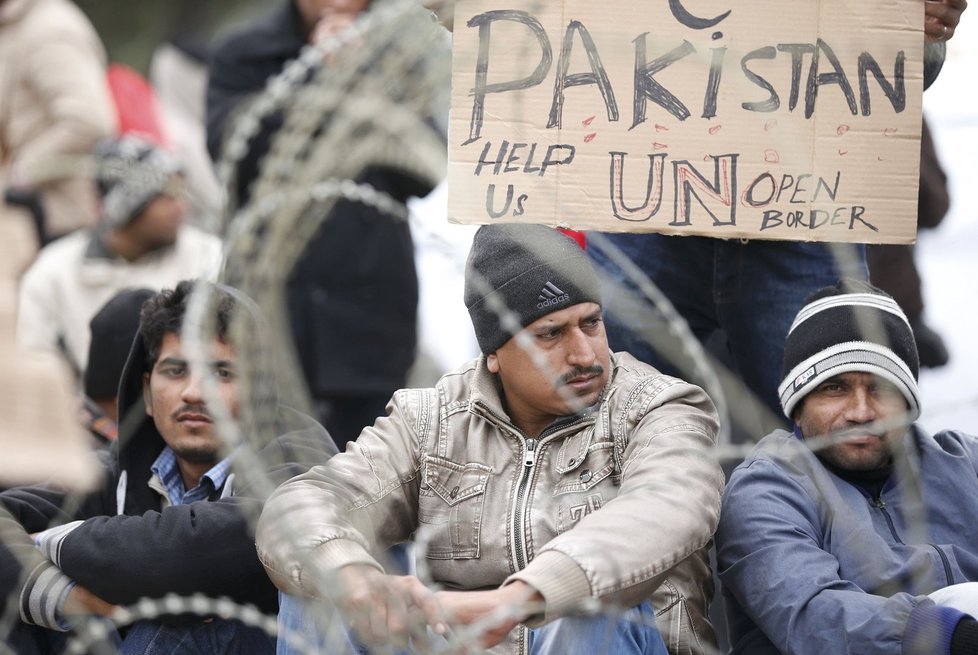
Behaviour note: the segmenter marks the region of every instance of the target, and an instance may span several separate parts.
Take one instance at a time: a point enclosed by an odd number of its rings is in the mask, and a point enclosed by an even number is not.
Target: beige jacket
[[[91,181],[78,173],[78,160],[88,156],[97,140],[112,135],[116,125],[115,111],[105,77],[105,52],[96,32],[82,12],[70,0],[5,0],[0,6],[0,192],[15,181],[37,188],[41,191],[49,234],[64,234],[76,228],[94,224],[96,217],[96,197]],[[0,202],[0,218],[14,212]]]
[[[707,653],[716,640],[706,612],[714,590],[706,552],[718,521],[723,476],[713,452],[718,424],[713,404],[702,389],[663,375],[625,353],[612,355],[613,371],[599,403],[586,414],[556,422],[537,439],[526,438],[508,419],[484,357],[442,378],[434,389],[399,390],[388,405],[389,416],[380,418],[346,452],[284,484],[269,498],[256,530],[259,555],[276,584],[289,593],[321,597],[325,592],[315,574],[357,562],[377,566],[372,551],[414,537],[419,553],[419,569],[426,569],[435,583],[450,589],[494,588],[510,579],[523,579],[543,594],[548,621],[592,598],[631,607],[651,596],[661,631],[671,653]],[[521,628],[498,652],[526,652],[526,630]]]

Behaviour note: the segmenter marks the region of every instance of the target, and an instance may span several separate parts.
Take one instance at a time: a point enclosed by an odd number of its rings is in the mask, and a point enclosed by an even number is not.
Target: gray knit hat
[[[494,224],[483,226],[475,233],[465,272],[464,301],[471,317],[477,340],[483,353],[490,354],[506,343],[521,328],[550,313],[584,302],[601,303],[597,277],[586,254],[574,239],[552,228],[530,224]],[[518,322],[505,327],[507,318],[500,319],[500,313],[505,311]]]
[[[96,180],[101,199],[101,218],[103,223],[111,227],[123,227],[142,213],[147,204],[166,189],[175,175],[181,172],[181,167],[175,158],[165,151],[142,138],[131,134],[127,134],[120,137],[105,139],[98,143],[93,152]]]
[[[790,328],[786,342],[779,395],[785,415],[790,419],[795,408],[803,398],[825,380],[845,372],[862,372],[874,374],[890,382],[900,391],[907,401],[910,422],[921,414],[917,382],[919,361],[912,330],[907,318],[895,301],[883,291],[866,283],[844,280],[839,286],[822,288],[814,293],[798,314]]]

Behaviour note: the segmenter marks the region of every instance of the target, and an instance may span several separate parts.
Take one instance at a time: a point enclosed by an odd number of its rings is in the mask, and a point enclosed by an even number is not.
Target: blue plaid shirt
[[[212,493],[224,485],[230,471],[230,458],[226,457],[204,474],[196,487],[190,490],[185,490],[183,480],[174,454],[171,448],[166,446],[151,466],[151,470],[162,482],[173,505],[187,504],[201,500],[207,500]]]

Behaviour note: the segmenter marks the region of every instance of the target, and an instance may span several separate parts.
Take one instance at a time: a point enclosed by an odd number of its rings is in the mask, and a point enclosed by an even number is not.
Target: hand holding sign
[[[956,28],[959,23],[962,14],[967,7],[967,0],[925,0],[925,35],[929,41],[946,41],[953,37]]]
[[[359,14],[366,10],[368,4],[367,0],[297,0],[296,6],[308,31],[307,42],[316,45],[337,37],[354,24]],[[331,51],[326,56],[327,61],[336,53]]]
[[[521,221],[609,231],[643,231],[734,238],[903,243],[914,240],[924,29],[920,0],[789,0],[760,0],[746,4],[707,0],[695,4],[678,0],[662,3],[629,2],[614,14],[583,0],[531,3],[524,9],[499,8],[498,0],[459,0],[455,15],[449,178],[449,217],[457,222]],[[966,0],[943,0],[930,13],[955,24]]]

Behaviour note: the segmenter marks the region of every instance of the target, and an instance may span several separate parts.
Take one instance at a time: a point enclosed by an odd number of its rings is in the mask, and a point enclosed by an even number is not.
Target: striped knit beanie
[[[921,414],[917,382],[919,363],[913,333],[907,318],[895,301],[884,292],[866,283],[848,280],[835,287],[826,287],[814,293],[798,314],[790,328],[786,342],[779,395],[784,414],[789,418],[802,399],[822,382],[839,374],[850,372],[864,372],[879,376],[893,384],[904,396],[908,405],[909,420],[914,420]]]
[[[550,313],[584,302],[601,303],[597,277],[587,256],[575,239],[553,228],[535,224],[493,224],[480,227],[473,239],[465,273],[464,298],[481,351],[489,355],[506,343],[519,329]],[[500,317],[501,313],[517,321],[519,325],[509,324]]]
[[[138,217],[152,200],[166,190],[175,176],[182,171],[178,161],[166,151],[137,135],[127,134],[120,137],[107,138],[97,144],[93,153],[97,186],[101,197],[101,217],[103,223],[113,228],[123,227]]]

